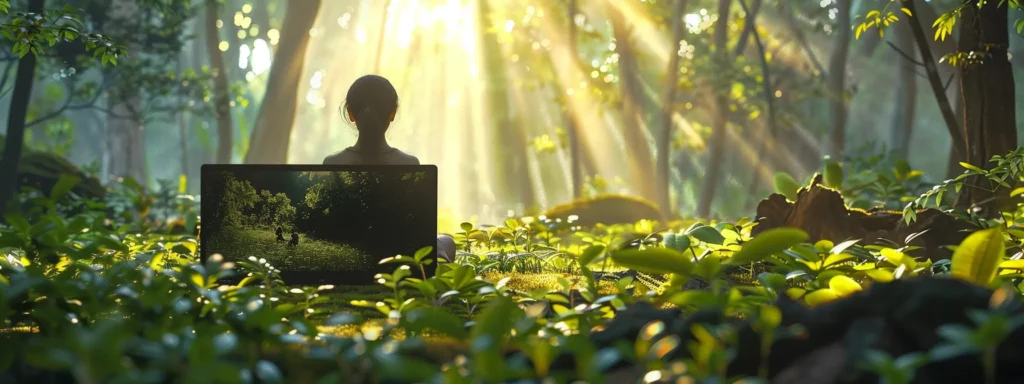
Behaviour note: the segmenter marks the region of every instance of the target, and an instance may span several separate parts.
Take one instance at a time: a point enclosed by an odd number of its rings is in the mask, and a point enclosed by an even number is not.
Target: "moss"
[[[650,220],[665,222],[665,218],[655,204],[642,198],[620,195],[607,194],[588,199],[582,199],[557,206],[543,213],[547,218],[567,220],[569,216],[574,215],[578,217],[575,223],[585,227],[591,227],[597,224],[631,224],[641,220]]]

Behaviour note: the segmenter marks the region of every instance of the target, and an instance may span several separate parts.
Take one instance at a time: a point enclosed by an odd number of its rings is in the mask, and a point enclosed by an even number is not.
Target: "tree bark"
[[[844,151],[847,119],[847,105],[845,97],[846,83],[846,69],[849,52],[849,46],[852,34],[851,27],[852,20],[851,15],[852,0],[837,0],[838,4],[836,17],[837,23],[832,53],[830,59],[828,74],[829,105],[831,124],[829,155],[838,162],[842,160]]]
[[[207,51],[210,61],[210,66],[215,75],[214,84],[214,102],[218,136],[218,142],[216,162],[220,164],[228,164],[232,162],[234,132],[230,104],[230,97],[228,83],[229,74],[225,64],[223,53],[219,50],[220,37],[219,30],[216,25],[218,18],[218,0],[207,0],[205,15],[206,19],[205,32]]]
[[[621,112],[623,137],[630,154],[627,159],[633,184],[636,194],[651,202],[658,198],[660,188],[656,188],[657,180],[654,173],[653,164],[654,158],[648,138],[648,132],[642,118],[642,108],[640,104],[643,92],[638,75],[639,70],[637,60],[632,46],[629,27],[623,14],[613,5],[608,5],[608,13],[616,42],[615,50],[619,57],[619,84],[622,106]]]
[[[250,148],[245,157],[245,164],[286,164],[292,129],[299,99],[298,94],[305,62],[305,57],[310,38],[309,32],[315,20],[321,4],[321,0],[304,0],[290,4],[283,22],[278,48],[274,55],[274,61],[270,71],[267,90],[258,113]]]
[[[895,26],[894,36],[896,41],[895,45],[910,57],[897,57],[898,63],[898,77],[900,86],[896,93],[896,101],[889,141],[891,146],[890,150],[892,155],[898,158],[907,160],[909,155],[909,143],[913,129],[917,100],[917,73],[915,69],[916,63],[912,60],[918,60],[913,48],[914,42],[911,24],[917,22],[915,18],[905,23],[899,23]],[[898,55],[894,51],[892,55]]]
[[[683,16],[688,0],[674,0],[672,16],[672,46],[667,66],[662,100],[661,123],[661,128],[657,142],[656,159],[656,165],[658,176],[658,203],[662,210],[663,215],[667,218],[671,218],[676,210],[671,200],[670,155],[674,123],[672,118],[675,107],[675,97],[677,92],[679,69],[679,56],[678,52],[680,44],[684,37]]]
[[[130,178],[144,186],[148,185],[147,174],[147,164],[145,147],[145,135],[143,123],[143,114],[140,95],[138,91],[125,89],[126,92],[115,95],[111,112],[107,119],[107,150],[109,154],[109,167],[106,173],[115,178]],[[121,0],[119,5],[112,7],[111,19],[116,21],[110,24],[123,29],[138,24],[134,19],[138,17],[137,6],[134,0]],[[129,43],[127,49],[127,60],[132,60],[139,55],[142,49],[139,43]],[[118,35],[129,36],[127,31],[118,31]]]
[[[569,144],[569,157],[571,173],[571,191],[574,201],[582,197],[583,182],[580,157],[581,151],[578,125],[571,107],[565,111],[567,130],[566,128]],[[577,40],[578,40],[577,29],[575,22],[575,16],[577,12],[577,0],[569,0],[568,10],[569,24],[569,45],[570,53],[574,58],[573,62],[576,63],[578,59]],[[567,100],[566,104],[572,106]]]
[[[17,174],[23,149],[26,118],[34,81],[34,76],[37,64],[36,55],[30,53],[19,59],[15,77],[15,82],[8,113],[8,121],[6,135],[4,139],[4,150],[3,155],[0,159],[0,213],[5,213],[14,196],[17,194],[19,181]],[[44,8],[44,0],[30,0],[28,7],[28,12],[42,15]]]
[[[719,174],[722,168],[728,125],[728,99],[726,90],[714,90],[715,112],[713,119],[711,137],[709,143],[709,158],[697,205],[697,217],[710,219],[712,206],[718,184],[721,178]],[[728,41],[729,11],[732,0],[719,0],[718,17],[713,34],[714,54],[719,62],[726,63],[729,59],[729,53],[726,45]]]
[[[963,9],[957,50],[962,53],[975,52],[982,55],[981,63],[968,63],[961,67],[962,93],[965,112],[964,127],[967,145],[967,162],[980,168],[989,169],[993,166],[989,161],[994,155],[1005,155],[1017,147],[1017,135],[1015,123],[1015,91],[1012,67],[1007,55],[1009,44],[1008,7],[1005,3],[1001,6],[991,1],[979,8],[979,0],[973,0]],[[1010,192],[984,179],[967,180],[970,186],[962,189],[958,199],[958,206],[969,204],[981,208],[981,214],[992,217],[999,214],[998,207]]]

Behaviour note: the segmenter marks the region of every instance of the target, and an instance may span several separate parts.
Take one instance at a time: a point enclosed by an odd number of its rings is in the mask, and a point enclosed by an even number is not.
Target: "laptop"
[[[437,167],[433,165],[399,166],[359,165],[225,165],[205,164],[201,170],[201,218],[200,253],[204,261],[213,254],[221,254],[226,261],[264,260],[279,271],[286,285],[365,285],[374,283],[376,273],[392,273],[398,264],[379,264],[380,260],[398,255],[411,256],[425,246],[436,246],[437,226]],[[427,258],[434,261],[426,268],[427,278],[433,275],[437,262],[435,248]],[[414,273],[412,277],[421,277],[421,273]]]

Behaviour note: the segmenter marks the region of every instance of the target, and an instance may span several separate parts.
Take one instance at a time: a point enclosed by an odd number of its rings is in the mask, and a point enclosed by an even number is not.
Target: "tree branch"
[[[919,21],[916,17],[911,17],[908,22],[923,61],[932,88],[955,149],[959,158],[966,158],[967,145],[965,137],[959,129],[960,125],[956,122],[956,118],[942,83],[926,37]],[[913,16],[918,14],[914,0],[903,0],[903,3]]]
[[[907,53],[903,51],[898,47],[890,41],[886,41],[886,44],[891,48],[904,57],[903,58],[912,63],[923,67],[925,64],[921,62],[916,60],[911,56]]]
[[[92,97],[88,101],[78,104],[72,105],[71,103],[74,97],[74,80],[68,80],[72,83],[67,90],[68,94],[62,106],[38,118],[26,123],[26,128],[28,128],[39,124],[45,121],[55,118],[68,111],[87,109],[95,105],[99,98],[103,93],[98,89]]]

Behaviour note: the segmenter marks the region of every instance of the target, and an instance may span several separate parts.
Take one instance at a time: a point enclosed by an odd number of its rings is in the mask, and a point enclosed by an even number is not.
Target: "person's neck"
[[[387,143],[385,137],[381,136],[360,135],[357,140],[354,146],[355,148],[365,150],[384,150],[390,148]]]

